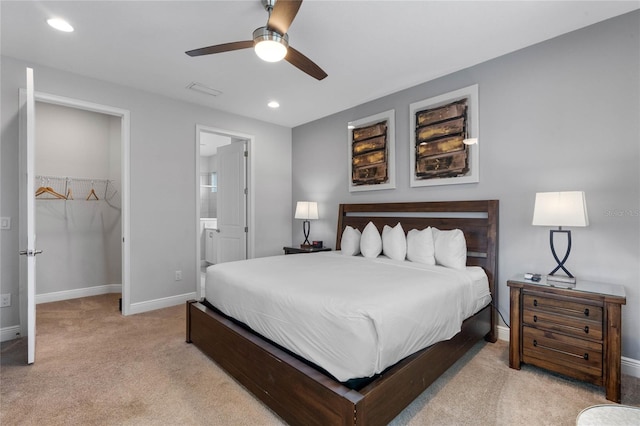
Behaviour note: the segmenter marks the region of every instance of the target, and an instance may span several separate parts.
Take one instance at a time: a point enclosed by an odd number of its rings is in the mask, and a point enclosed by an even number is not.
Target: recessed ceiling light
[[[269,107],[272,108],[279,108],[280,106],[280,104],[276,101],[270,101],[268,104]]]
[[[52,18],[47,20],[47,23],[52,27],[60,31],[65,32],[73,32],[74,28],[66,21],[62,19],[58,18]]]

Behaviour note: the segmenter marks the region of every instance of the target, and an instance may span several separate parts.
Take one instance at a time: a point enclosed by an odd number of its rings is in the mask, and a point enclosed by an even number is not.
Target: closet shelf
[[[71,177],[47,176],[35,176],[35,185],[36,189],[35,196],[37,200],[56,200],[79,201],[87,201],[110,200],[116,195],[117,190],[113,181],[108,179],[77,178]]]

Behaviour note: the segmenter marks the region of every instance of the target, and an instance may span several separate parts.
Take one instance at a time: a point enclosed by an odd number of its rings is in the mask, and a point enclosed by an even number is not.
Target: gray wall
[[[499,277],[499,306],[502,313],[508,316],[509,302],[506,280],[518,273],[529,271],[547,273],[555,266],[549,247],[549,228],[531,226],[535,193],[545,191],[585,190],[590,220],[590,227],[573,229],[573,248],[567,267],[579,278],[620,284],[626,287],[627,305],[623,307],[623,355],[640,361],[640,231],[639,116],[640,13],[636,11],[376,100],[293,129],[293,200],[315,200],[319,202],[320,220],[312,222],[310,238],[335,245],[338,203],[491,199],[500,199]],[[409,188],[409,104],[477,83],[479,88],[480,183],[472,184]],[[348,193],[347,144],[346,122],[395,108],[396,138],[396,189]],[[303,240],[300,221],[294,221],[292,230],[295,242]]]
[[[278,254],[291,240],[291,129],[170,99],[134,89],[20,61],[13,58],[1,57],[1,74],[2,139],[1,146],[1,194],[0,215],[12,217],[12,229],[1,233],[1,272],[0,293],[12,293],[12,307],[0,309],[0,320],[3,328],[19,324],[18,299],[18,102],[19,88],[25,87],[25,66],[33,66],[37,91],[116,107],[131,111],[131,194],[131,303],[143,303],[193,293],[199,284],[199,273],[196,269],[196,254],[197,234],[195,157],[196,123],[255,136],[252,152],[255,208],[256,216],[254,231],[255,242],[254,253],[256,257]],[[174,282],[174,270],[183,270],[183,281]]]

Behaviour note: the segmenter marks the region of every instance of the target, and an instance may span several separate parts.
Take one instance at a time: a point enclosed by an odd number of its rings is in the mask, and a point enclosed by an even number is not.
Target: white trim
[[[14,326],[6,327],[0,329],[0,342],[3,342],[13,340],[17,338],[22,337],[21,334],[21,329],[20,325],[16,325]]]
[[[122,293],[122,284],[109,284],[107,285],[94,286],[77,289],[69,290],[40,294],[36,294],[36,304],[46,303],[72,299],[106,294],[115,293]]]
[[[510,329],[507,327],[498,325],[497,327],[498,335],[498,339],[504,341],[508,343],[510,339]]]
[[[622,357],[621,362],[621,368],[622,374],[626,374],[640,379],[640,360],[638,360],[626,357]]]
[[[131,304],[130,314],[137,314],[155,310],[174,306],[182,304],[189,300],[197,299],[199,297],[196,291],[189,293],[152,300],[135,303]],[[197,277],[201,277],[199,273]]]
[[[130,217],[130,111],[123,109],[67,97],[49,94],[35,91],[35,101],[70,107],[114,116],[121,118],[121,171],[122,211],[121,221],[122,221],[122,298],[122,315],[129,315],[131,287],[130,289],[131,278],[130,257],[131,253],[130,244],[131,236],[130,225],[131,222]]]
[[[629,375],[640,379],[640,360],[636,360],[631,358],[625,357],[621,357],[621,373]],[[498,332],[498,339],[504,341],[508,343],[510,340],[510,331],[508,327],[504,326],[497,326]]]

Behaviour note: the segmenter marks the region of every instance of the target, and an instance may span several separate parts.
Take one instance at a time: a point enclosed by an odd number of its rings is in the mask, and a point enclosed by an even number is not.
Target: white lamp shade
[[[545,226],[588,226],[588,216],[584,191],[569,191],[567,192],[551,192],[537,193],[536,195],[532,225]]]
[[[295,219],[301,219],[308,220],[315,219],[319,219],[318,212],[317,202],[299,201],[297,204],[295,214]]]

